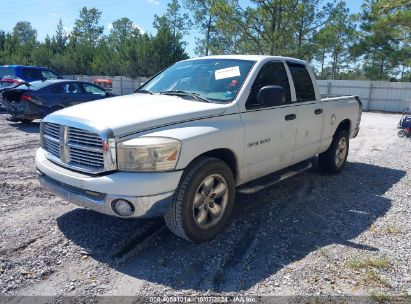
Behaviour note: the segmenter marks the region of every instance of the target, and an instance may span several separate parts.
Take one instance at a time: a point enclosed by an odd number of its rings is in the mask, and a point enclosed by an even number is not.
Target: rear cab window
[[[293,63],[288,62],[287,64],[289,68],[293,80],[296,93],[297,102],[315,101],[316,100],[314,87],[312,81],[311,77],[308,71],[305,66],[301,64]]]

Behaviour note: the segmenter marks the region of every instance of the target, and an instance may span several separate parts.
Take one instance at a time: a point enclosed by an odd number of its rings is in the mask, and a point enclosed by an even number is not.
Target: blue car
[[[4,65],[0,67],[0,80],[4,77],[11,77],[17,79],[21,79],[22,82],[30,82],[40,80],[59,79],[63,78],[56,73],[45,67],[28,66],[20,65]]]
[[[52,80],[27,82],[2,92],[3,102],[7,112],[12,116],[8,119],[14,121],[29,122],[35,119],[40,119],[53,112],[70,106],[86,102],[115,96],[115,95],[99,86],[87,82],[71,80],[57,79]]]
[[[30,66],[18,65],[4,65],[0,67],[0,112],[4,112],[4,107],[1,96],[1,92],[6,90],[17,86],[25,82],[40,81],[55,79],[62,79],[62,77],[56,73],[45,67]]]

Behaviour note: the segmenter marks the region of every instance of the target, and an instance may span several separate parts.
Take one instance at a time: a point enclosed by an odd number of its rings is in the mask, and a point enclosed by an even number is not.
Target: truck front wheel
[[[192,242],[199,242],[211,239],[222,231],[229,218],[232,211],[235,197],[235,184],[232,171],[226,163],[216,158],[205,157],[198,160],[187,169],[183,176],[179,186],[174,195],[173,202],[164,217],[166,224],[171,231],[178,236]]]
[[[331,173],[336,174],[341,172],[345,165],[348,156],[349,146],[349,135],[344,129],[335,134],[332,142],[330,147],[325,152],[320,154],[318,159],[319,161],[319,166],[321,170],[325,173]]]

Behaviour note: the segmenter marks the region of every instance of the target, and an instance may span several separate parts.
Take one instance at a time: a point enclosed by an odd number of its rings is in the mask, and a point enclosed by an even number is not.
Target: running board
[[[299,163],[290,167],[271,174],[265,176],[254,181],[249,182],[237,188],[237,192],[243,194],[253,194],[259,191],[272,186],[277,183],[296,175],[309,169],[313,166],[311,161],[305,161],[300,163]]]

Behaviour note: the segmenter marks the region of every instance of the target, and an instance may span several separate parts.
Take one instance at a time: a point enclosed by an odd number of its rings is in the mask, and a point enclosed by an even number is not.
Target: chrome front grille
[[[55,157],[60,158],[60,126],[56,124],[48,123],[49,124],[44,124],[43,129],[43,148]]]
[[[84,130],[53,123],[45,122],[42,128],[42,148],[48,152],[49,159],[56,161],[64,166],[73,168],[77,170],[92,173],[97,173],[105,171],[105,158],[104,141],[98,134]]]
[[[45,136],[43,146],[43,148],[54,156],[58,158],[60,158],[60,151],[59,142],[54,141],[47,136]]]
[[[79,145],[92,148],[101,149],[103,143],[101,138],[96,134],[94,134],[90,132],[75,128],[69,128],[68,131],[68,135],[69,143],[76,145]]]
[[[71,147],[70,150],[70,162],[76,164],[83,165],[89,167],[94,167],[99,170],[103,169],[104,167],[104,157],[102,151],[100,152],[96,152],[88,151],[80,148],[75,148]]]
[[[60,126],[57,124],[51,123],[47,123],[45,124],[43,129],[44,135],[47,135],[51,137],[58,138],[59,138],[60,134]]]

